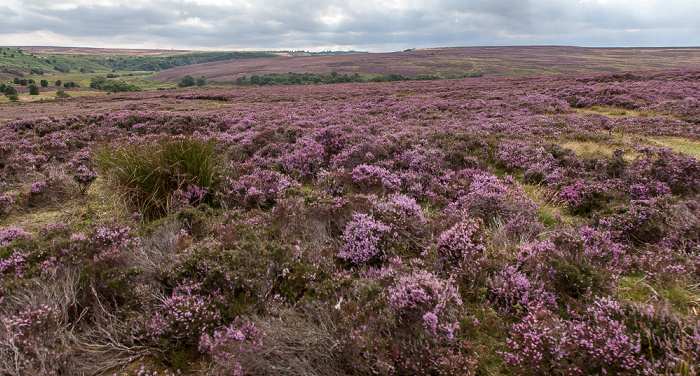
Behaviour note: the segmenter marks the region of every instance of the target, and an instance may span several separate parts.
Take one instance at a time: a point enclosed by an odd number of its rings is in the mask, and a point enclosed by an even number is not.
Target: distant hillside
[[[120,57],[112,67],[113,69],[127,71],[159,71],[177,67],[210,62],[215,62],[256,58],[275,58],[277,55],[271,53],[255,52],[205,52],[199,53],[180,54],[168,56],[141,56],[133,58],[128,58]]]
[[[25,48],[5,47],[0,47],[0,80],[10,80],[15,77],[32,76],[38,76],[50,73],[84,73],[118,71],[158,71],[181,66],[209,62],[246,59],[263,57],[270,58],[278,56],[272,53],[252,52],[202,52],[180,51],[146,50],[46,47],[29,47]]]
[[[545,46],[524,47],[484,47],[442,48],[414,50],[392,53],[362,54],[344,54],[313,56],[285,56],[272,59],[266,58],[209,63],[171,69],[158,74],[150,79],[172,82],[178,81],[187,74],[197,77],[203,76],[212,81],[233,81],[242,76],[292,72],[322,74],[328,74],[335,71],[341,74],[398,74],[409,77],[425,74],[448,76],[476,73],[491,75],[578,73],[605,71],[632,71],[700,67],[700,48],[592,48]]]

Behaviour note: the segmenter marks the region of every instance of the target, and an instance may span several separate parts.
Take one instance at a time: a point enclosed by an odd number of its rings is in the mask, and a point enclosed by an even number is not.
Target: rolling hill
[[[700,67],[700,48],[592,48],[549,46],[531,46],[527,47],[477,47],[424,49],[390,53],[311,56],[292,56],[217,62],[186,66],[166,70],[150,79],[171,82],[178,81],[187,74],[197,77],[205,76],[212,81],[233,81],[244,75],[258,75],[293,72],[303,73],[328,74],[334,71],[343,74],[398,74],[408,77],[424,74],[446,76],[474,73],[481,73],[489,75],[537,74],[630,71]]]

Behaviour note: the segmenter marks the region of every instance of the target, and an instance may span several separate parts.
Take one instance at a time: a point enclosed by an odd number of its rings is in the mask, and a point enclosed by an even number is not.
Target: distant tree
[[[236,84],[239,85],[244,85],[248,83],[247,77],[245,75],[241,77],[238,77],[236,80]]]
[[[44,79],[43,78],[40,82],[41,87],[48,87],[48,81]]]
[[[33,84],[32,84],[28,86],[29,90],[29,94],[32,95],[39,95],[39,89],[37,85]]]
[[[200,77],[202,78],[197,79],[196,84],[201,87],[206,85],[206,80],[205,76]]]
[[[9,100],[14,101],[18,101],[19,99],[18,95],[17,94],[13,94],[8,96]]]
[[[250,84],[253,85],[259,85],[262,83],[261,79],[259,75],[251,75],[250,80]]]
[[[28,84],[36,84],[35,80],[33,79],[28,79],[27,82],[28,80]]]
[[[25,86],[29,85],[28,84],[28,80],[26,79],[20,79],[20,85]]]
[[[55,82],[55,86],[59,87],[62,86],[62,82],[60,79]]]
[[[68,98],[71,96],[65,92],[61,90],[59,90],[58,92],[57,90],[55,97],[58,98]]]
[[[190,75],[185,75],[187,76],[183,77],[181,81],[178,85],[178,86],[182,87],[186,87],[195,86],[196,84],[196,82],[194,78]]]
[[[15,77],[13,81],[14,84],[19,85],[20,83],[20,79],[17,77]]]
[[[102,76],[96,76],[91,79],[90,88],[101,90],[104,85],[107,81],[106,77]]]
[[[6,86],[3,82],[1,85],[0,83],[0,93],[4,93]]]
[[[4,94],[9,97],[11,95],[17,95],[18,93],[17,89],[13,86],[11,85],[7,85],[4,90]]]

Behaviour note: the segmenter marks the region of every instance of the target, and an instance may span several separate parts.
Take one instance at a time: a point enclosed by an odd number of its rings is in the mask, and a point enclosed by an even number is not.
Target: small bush
[[[165,138],[157,142],[144,145],[123,145],[116,147],[105,147],[97,152],[97,164],[117,185],[127,203],[134,206],[147,218],[157,218],[167,213],[173,194],[180,189],[193,185],[211,192],[216,184],[215,153],[213,142],[194,138]],[[202,201],[210,201],[210,193]]]
[[[369,215],[356,213],[348,224],[342,236],[345,244],[338,256],[353,265],[361,265],[385,260],[388,256],[387,251],[388,246],[387,241],[392,228],[380,222],[375,220]]]
[[[487,237],[483,222],[480,218],[473,219],[466,216],[464,219],[442,234],[438,241],[438,251],[446,258],[452,260],[472,260],[480,258],[486,250],[485,245]]]
[[[56,92],[55,97],[56,98],[68,98],[71,96],[64,91],[60,90]]]

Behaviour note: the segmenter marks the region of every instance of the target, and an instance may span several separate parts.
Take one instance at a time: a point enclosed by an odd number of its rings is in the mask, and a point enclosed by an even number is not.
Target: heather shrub
[[[700,207],[695,200],[679,201],[671,196],[665,196],[646,200],[632,200],[622,213],[616,214],[600,220],[601,227],[609,229],[617,240],[626,242],[633,245],[655,244],[667,248],[672,248],[694,253],[700,241],[700,236],[698,232],[698,220],[700,216]]]
[[[537,212],[537,204],[525,194],[519,184],[511,177],[507,176],[502,180],[492,174],[477,170],[462,170],[455,179],[462,192],[454,203],[449,206],[447,212],[465,212],[471,217],[484,219],[485,224],[492,226],[497,225],[502,228],[507,237],[515,239],[528,239],[538,234],[542,229]]]
[[[396,156],[395,159],[401,166],[409,170],[422,174],[433,175],[437,175],[443,170],[444,166],[445,153],[442,150],[433,148],[426,148],[421,146],[417,146],[412,149],[404,151]]]
[[[350,222],[348,222],[342,236],[344,243],[338,256],[346,261],[349,265],[361,265],[378,263],[387,259],[391,254],[389,247],[389,242],[391,238],[392,227],[374,219],[369,215],[365,214],[355,213]]]
[[[73,175],[73,179],[79,186],[80,192],[82,195],[86,195],[87,190],[90,186],[98,177],[97,173],[89,167],[85,165],[81,165],[76,169],[76,173]]]
[[[550,96],[542,94],[528,94],[530,95],[521,96],[515,104],[520,107],[523,107],[536,114],[552,114],[567,113],[571,107],[566,101]]]
[[[586,308],[581,314],[573,313],[571,319],[566,320],[548,311],[532,312],[522,322],[510,325],[510,338],[507,339],[508,351],[504,352],[504,359],[509,368],[519,374],[545,375],[606,374],[638,374],[650,364],[642,353],[640,336],[630,332],[624,322],[619,319],[619,304],[609,299],[603,299]]]
[[[105,147],[97,151],[96,156],[97,165],[111,178],[125,201],[136,208],[147,218],[156,218],[166,214],[173,195],[179,189],[192,185],[214,191],[217,185],[215,168],[216,156],[213,142],[193,138],[164,138],[151,142],[145,142],[140,145],[121,145],[114,147]],[[208,194],[204,201],[210,200]]]
[[[0,331],[1,342],[0,349],[0,370],[3,374],[18,375],[26,374],[43,375],[49,375],[61,372],[67,359],[65,337],[62,332],[66,329],[65,324],[57,311],[52,307],[43,305],[35,309],[26,309],[11,317],[4,316],[0,317],[1,324]]]
[[[296,171],[301,178],[308,177],[313,177],[324,162],[325,154],[324,146],[308,136],[304,136],[297,140],[294,145],[294,149],[280,157],[280,162],[284,171],[290,173]]]
[[[423,209],[413,198],[403,194],[392,194],[378,201],[375,207],[375,214],[382,222],[390,225],[396,232],[405,237],[412,238],[423,237],[427,221],[423,214]]]
[[[65,267],[41,278],[27,279],[9,291],[3,291],[3,297],[0,301],[0,373],[10,375],[48,375],[70,373],[70,368],[74,355],[80,351],[80,345],[76,343],[76,336],[70,329],[76,325],[81,325],[83,306],[87,302],[81,298],[79,273],[70,268]],[[97,319],[98,315],[92,316]]]
[[[244,358],[252,361],[253,353],[260,353],[263,349],[263,333],[257,328],[253,322],[242,322],[238,317],[235,322],[222,330],[217,330],[211,335],[204,333],[199,340],[199,352],[210,354],[216,366],[214,370],[215,374],[238,375],[248,374],[243,367],[249,364],[242,362]]]
[[[348,133],[339,126],[328,126],[320,129],[314,133],[315,140],[324,146],[324,154],[327,156],[335,155],[345,148],[348,143]]]
[[[592,213],[593,211],[602,207],[610,200],[609,191],[609,187],[600,183],[590,183],[583,180],[577,180],[571,184],[561,187],[558,194],[555,198],[555,202],[563,204],[567,206],[573,214],[582,215],[587,215]]]
[[[249,174],[243,175],[236,179],[224,178],[222,190],[228,196],[221,199],[225,201],[231,200],[235,204],[248,208],[269,208],[273,206],[277,200],[283,198],[286,191],[293,188],[300,187],[300,185],[296,180],[275,171],[256,169]]]
[[[141,342],[156,344],[160,346],[168,345],[173,346],[177,344],[197,345],[201,335],[212,330],[221,324],[221,314],[217,307],[218,296],[209,294],[203,294],[202,285],[185,279],[174,289],[171,296],[161,298],[161,306],[151,317],[145,316],[140,324],[133,326],[131,330],[134,340]]]
[[[353,183],[349,173],[342,167],[339,168],[334,168],[328,171],[323,169],[319,171],[316,178],[315,186],[323,191],[327,194],[334,196],[341,196],[347,191],[347,187]]]
[[[648,372],[654,374],[669,374],[690,375],[695,374],[699,371],[698,366],[700,362],[700,331],[695,320],[685,320],[678,314],[670,311],[668,306],[657,304],[640,304],[623,307],[624,317],[631,331],[641,336],[642,354],[649,354],[650,366]]]
[[[483,257],[486,250],[485,246],[487,238],[487,234],[483,224],[483,220],[479,218],[471,218],[466,216],[451,228],[441,234],[438,240],[437,247],[439,254],[451,261],[473,261]]]
[[[25,237],[32,235],[32,234],[26,231],[19,227],[15,226],[11,226],[7,227],[0,227],[0,247],[3,247],[11,243],[17,239]]]
[[[551,239],[524,244],[519,247],[518,261],[522,266],[522,270],[529,275],[538,275],[547,290],[556,292],[557,296],[565,300],[589,298],[598,294],[609,292],[613,285],[613,277],[628,265],[624,257],[626,249],[610,240],[609,234],[591,235],[584,229],[581,234],[563,233],[555,234]]]
[[[696,193],[700,184],[700,162],[696,159],[692,157],[674,153],[672,149],[666,148],[639,147],[636,151],[640,156],[630,164],[628,169],[629,179],[635,183],[641,183],[652,187],[661,183],[665,184],[670,189],[671,193],[678,195],[683,194]]]
[[[460,324],[468,321],[462,308],[462,301],[458,288],[452,279],[443,279],[428,271],[416,268],[411,271],[402,271],[393,276],[393,282],[387,290],[388,309],[396,321],[395,326],[391,331],[390,343],[401,349],[394,356],[392,373],[405,374],[450,374],[455,371],[461,374],[468,374],[474,369],[474,360],[459,349],[458,333],[460,329]]]
[[[555,311],[557,308],[557,303],[556,296],[551,292],[547,291],[542,282],[537,278],[532,279],[524,273],[513,266],[509,266],[492,276],[488,281],[489,289],[489,300],[503,312],[510,315],[523,316],[543,310]]]
[[[363,164],[356,167],[352,170],[352,179],[356,188],[363,192],[371,192],[379,190],[386,192],[394,192],[400,190],[401,185],[401,181],[395,174],[383,167],[374,165]]]
[[[454,338],[454,331],[460,327],[457,322],[445,323],[439,323],[437,319],[447,313],[442,310],[448,311],[456,306],[461,306],[462,302],[458,289],[452,280],[443,280],[434,274],[423,269],[416,269],[409,273],[399,275],[395,277],[394,283],[387,292],[390,311],[398,318],[399,323],[406,324],[421,323],[429,333],[449,339]]]

